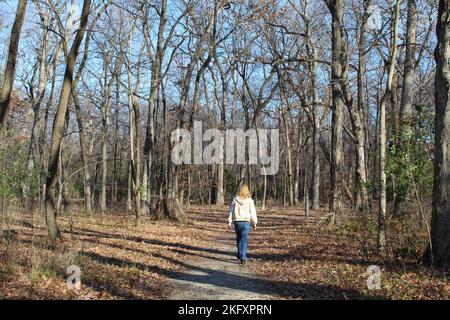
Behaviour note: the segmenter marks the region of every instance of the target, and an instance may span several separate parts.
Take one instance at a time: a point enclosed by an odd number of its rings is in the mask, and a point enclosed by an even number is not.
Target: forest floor
[[[321,223],[321,218],[327,214],[321,211],[313,212],[309,220],[304,219],[302,208],[286,209],[274,207],[259,213],[260,225],[258,230],[251,232],[249,246],[249,264],[241,267],[235,257],[233,233],[227,230],[227,207],[194,207],[188,211],[189,221],[182,224],[145,220],[138,226],[134,225],[132,216],[118,215],[95,216],[91,218],[80,215],[58,217],[63,239],[55,244],[47,243],[43,217],[36,215],[33,220],[18,213],[4,219],[0,248],[0,299],[214,299],[450,299],[448,275],[421,266],[416,263],[401,263],[379,258],[366,252],[357,239],[360,235],[346,229],[332,229]],[[72,265],[80,266],[82,287],[79,291],[69,290],[66,283],[66,268]],[[367,268],[372,265],[380,266],[382,274],[382,290],[369,290],[367,286]]]

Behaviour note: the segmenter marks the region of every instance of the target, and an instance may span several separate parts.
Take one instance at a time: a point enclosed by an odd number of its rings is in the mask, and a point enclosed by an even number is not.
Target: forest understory
[[[170,281],[183,276],[190,261],[218,252],[214,240],[227,234],[226,223],[227,207],[192,206],[187,212],[189,219],[184,223],[144,220],[136,227],[133,217],[118,213],[88,217],[83,215],[61,216],[59,220],[63,238],[54,245],[47,241],[44,219],[37,213],[32,221],[30,216],[20,212],[10,214],[4,223],[0,248],[0,299],[67,299],[71,300],[148,299],[167,299],[175,290]],[[449,299],[449,287],[448,274],[421,266],[414,259],[422,253],[401,247],[402,241],[392,241],[399,246],[388,250],[388,256],[383,258],[370,251],[370,247],[375,245],[377,239],[369,235],[371,231],[364,228],[360,217],[350,215],[336,227],[330,227],[325,221],[328,212],[324,210],[313,211],[309,219],[305,220],[303,207],[288,208],[274,207],[260,213],[260,227],[250,235],[249,254],[250,264],[244,268],[249,268],[257,278],[269,286],[273,299],[364,299]],[[367,290],[367,268],[372,265],[380,266],[382,273],[382,290]],[[81,270],[81,290],[68,290],[66,270],[69,265],[78,265]],[[395,222],[388,222],[387,236],[408,239],[408,231],[395,230]]]

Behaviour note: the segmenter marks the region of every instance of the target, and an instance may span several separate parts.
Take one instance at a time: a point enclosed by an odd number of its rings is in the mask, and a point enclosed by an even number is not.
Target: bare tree
[[[368,194],[366,185],[368,181],[366,169],[366,131],[364,118],[367,110],[366,101],[365,76],[366,78],[366,58],[367,50],[366,45],[367,41],[366,40],[368,25],[368,21],[370,13],[368,11],[372,3],[372,0],[365,0],[363,4],[364,10],[361,22],[358,46],[358,100],[357,105],[352,103],[349,109],[349,112],[354,134],[356,153],[355,192],[355,207],[366,213],[370,208],[369,196]]]
[[[332,16],[332,74],[331,78],[333,102],[332,111],[332,140],[331,145],[332,149],[331,156],[331,202],[330,207],[332,215],[332,223],[334,223],[336,216],[341,214],[342,188],[344,164],[343,163],[343,157],[344,103],[343,89],[344,75],[344,66],[346,59],[346,50],[344,41],[343,26],[343,0],[325,0]]]
[[[416,70],[417,34],[417,26],[418,22],[416,0],[411,0],[407,2],[408,11],[407,14],[406,39],[406,49],[404,65],[404,70],[402,90],[400,110],[400,130],[397,135],[396,142],[400,145],[404,143],[408,149],[408,141],[410,138],[412,129],[411,127],[414,96],[415,82],[414,84]],[[409,189],[402,186],[396,188],[394,203],[394,216],[398,216],[401,208],[401,204],[407,195]],[[410,150],[406,150],[408,154]]]
[[[59,163],[60,151],[63,136],[67,110],[73,81],[73,76],[77,55],[87,27],[91,4],[91,0],[84,0],[83,7],[80,19],[80,24],[71,48],[67,56],[66,69],[60,95],[60,99],[54,121],[49,155],[48,172],[46,186],[45,208],[48,233],[50,239],[54,240],[60,236],[60,232],[57,225],[56,216],[55,187]]]
[[[31,131],[31,136],[27,162],[27,171],[29,172],[29,176],[32,177],[35,172],[36,161],[40,159],[39,152],[39,134],[41,130],[42,123],[41,110],[42,103],[45,97],[48,73],[47,68],[48,45],[50,38],[50,33],[48,29],[48,25],[50,22],[50,10],[43,10],[38,1],[34,1],[36,7],[38,11],[42,26],[42,37],[40,45],[39,52],[35,68],[35,73],[39,71],[38,82],[38,89],[36,93],[33,87],[35,84],[32,80],[29,91],[31,94],[34,115],[33,124]],[[24,187],[24,194],[26,201],[25,206],[27,210],[32,211],[30,190],[31,188],[31,178]]]
[[[390,55],[387,67],[388,71],[385,93],[380,103],[380,121],[379,158],[379,188],[380,192],[379,209],[379,217],[377,237],[377,249],[379,254],[384,253],[386,242],[386,204],[387,200],[386,195],[386,147],[387,142],[386,121],[386,109],[387,105],[390,100],[393,93],[393,80],[396,67],[398,48],[397,44],[398,38],[398,29],[400,8],[401,0],[395,0],[396,3],[393,9],[392,17],[391,30]]]
[[[8,57],[3,81],[3,85],[0,100],[0,133],[3,133],[6,129],[10,104],[10,100],[13,87],[14,79],[20,39],[20,35],[24,20],[28,0],[19,0],[18,2],[16,14],[13,26],[12,26],[9,46],[8,53]]]

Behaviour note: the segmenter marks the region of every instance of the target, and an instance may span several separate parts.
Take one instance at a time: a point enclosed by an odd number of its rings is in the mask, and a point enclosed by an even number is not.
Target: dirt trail
[[[235,255],[235,240],[234,233],[228,233],[222,237],[210,240],[210,247],[205,249],[204,254],[197,256],[193,260],[186,263],[189,267],[180,277],[171,280],[170,284],[174,287],[172,294],[167,298],[171,300],[253,300],[276,299],[277,297],[273,289],[268,281],[259,278],[253,274],[249,265],[241,266]]]

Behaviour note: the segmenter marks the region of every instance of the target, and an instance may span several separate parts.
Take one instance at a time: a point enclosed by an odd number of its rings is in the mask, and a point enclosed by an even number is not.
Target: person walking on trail
[[[229,213],[229,227],[230,231],[234,227],[236,233],[237,243],[237,258],[240,260],[241,264],[245,264],[247,260],[247,246],[248,236],[252,224],[255,231],[256,229],[258,221],[254,200],[253,202],[249,188],[245,184],[240,190],[238,194],[234,199],[231,205]]]

